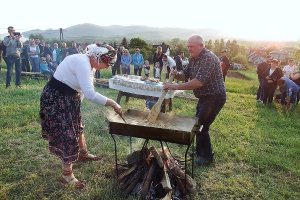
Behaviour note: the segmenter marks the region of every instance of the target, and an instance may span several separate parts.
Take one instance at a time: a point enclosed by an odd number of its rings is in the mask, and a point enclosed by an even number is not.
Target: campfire
[[[163,199],[161,200],[180,199],[179,196],[184,196],[190,193],[194,193],[196,190],[196,183],[189,175],[185,173],[185,169],[182,168],[178,161],[173,158],[167,149],[161,149],[158,152],[153,145],[151,148],[144,147],[142,150],[135,151],[127,156],[127,161],[128,165],[120,170],[121,172],[118,177],[119,184],[122,190],[122,196],[126,197],[130,195],[140,196],[140,199]]]

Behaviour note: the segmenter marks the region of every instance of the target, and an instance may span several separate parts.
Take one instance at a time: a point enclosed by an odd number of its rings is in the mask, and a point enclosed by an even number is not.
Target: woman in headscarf
[[[45,86],[41,94],[40,103],[40,117],[42,129],[42,137],[49,141],[49,147],[50,153],[61,159],[62,163],[62,176],[61,181],[65,184],[71,184],[78,189],[82,189],[85,185],[77,180],[73,174],[72,169],[72,164],[78,160],[85,161],[93,161],[100,160],[100,157],[90,154],[87,149],[83,132],[84,126],[82,122],[81,115],[80,106],[84,96],[90,101],[100,105],[111,106],[115,112],[122,116],[123,114],[121,107],[113,100],[102,95],[94,90],[93,79],[93,69],[98,70],[106,68],[115,63],[116,57],[116,51],[110,46],[106,46],[96,43],[87,46],[85,54],[76,54],[66,57],[60,64],[50,81]]]

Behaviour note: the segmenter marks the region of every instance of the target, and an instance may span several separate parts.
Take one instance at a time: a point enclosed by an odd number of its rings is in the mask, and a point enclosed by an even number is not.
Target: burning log
[[[166,196],[165,194],[165,197],[164,197],[159,200],[170,200],[172,196],[172,193],[175,191],[172,190],[168,192]]]
[[[136,164],[126,171],[121,174],[118,178],[119,182],[120,181],[126,176],[127,176],[132,172],[138,167],[138,163],[136,163]]]
[[[175,166],[171,167],[171,171],[172,171],[174,175],[176,175],[175,179],[179,179],[183,184],[185,183],[187,187],[187,190],[192,193],[194,193],[196,190],[196,183],[187,173],[185,177],[185,172],[177,165],[173,165]]]
[[[145,199],[150,187],[150,185],[153,179],[155,172],[157,169],[157,162],[154,160],[152,160],[152,162],[146,178],[142,189],[141,192],[141,199]]]
[[[164,167],[164,164],[162,159],[158,153],[155,147],[153,145],[149,150],[155,158],[157,163],[158,163],[158,164],[160,168]]]
[[[163,177],[161,183],[163,188],[167,191],[170,191],[172,188],[170,181],[169,175],[168,175],[166,166],[164,164],[163,171],[162,170]]]

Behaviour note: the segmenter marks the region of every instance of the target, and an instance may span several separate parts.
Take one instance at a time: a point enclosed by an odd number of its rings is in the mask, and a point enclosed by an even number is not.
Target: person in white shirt
[[[49,147],[50,153],[61,159],[63,172],[61,182],[65,184],[70,184],[77,189],[84,189],[84,184],[77,180],[73,174],[72,169],[72,164],[78,160],[85,161],[93,161],[100,160],[100,157],[90,154],[87,149],[83,132],[84,126],[81,117],[80,106],[84,96],[90,101],[100,105],[111,106],[117,114],[123,116],[122,107],[113,100],[102,95],[94,90],[93,79],[93,69],[99,70],[108,67],[116,61],[116,51],[110,46],[106,46],[96,43],[87,46],[85,54],[76,54],[68,56],[62,61],[49,82],[45,86],[41,94],[40,103],[40,116],[42,131],[42,137],[49,141]]]
[[[174,59],[173,59],[169,56],[165,55],[164,54],[162,58],[163,66],[164,71],[165,69],[166,79],[170,78],[169,77],[169,75],[172,68],[173,70],[176,66],[176,63]]]
[[[283,71],[284,77],[289,78],[290,78],[291,71],[292,73],[295,69],[295,63],[293,59],[289,59],[288,64],[289,65],[286,65],[283,69]]]

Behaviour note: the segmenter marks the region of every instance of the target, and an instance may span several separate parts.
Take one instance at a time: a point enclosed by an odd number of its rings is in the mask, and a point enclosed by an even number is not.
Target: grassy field
[[[196,166],[195,177],[197,184],[197,193],[190,198],[193,199],[300,199],[300,105],[289,112],[282,110],[280,105],[276,104],[265,106],[255,101],[255,95],[258,84],[255,73],[248,71],[242,73],[253,80],[245,80],[230,78],[226,78],[227,101],[221,112],[211,127],[210,133],[215,154],[215,161],[212,165],[205,167]],[[42,139],[39,118],[39,99],[41,91],[47,81],[41,80],[22,80],[22,88],[15,88],[13,81],[11,89],[5,90],[5,68],[0,73],[0,195],[0,199],[117,199],[121,199],[121,192],[116,180],[114,168],[114,151],[113,142],[107,129],[108,123],[104,120],[103,107],[92,103],[84,99],[82,105],[82,111],[88,148],[93,153],[104,157],[100,162],[74,163],[74,173],[77,178],[85,183],[86,187],[80,191],[65,186],[57,181],[61,176],[61,163],[59,159],[49,154],[47,141]],[[173,101],[173,109],[172,114],[194,117],[196,102],[176,97]],[[127,104],[124,97],[120,103],[124,110],[131,109],[145,110],[145,100],[131,99]],[[128,138],[121,137],[117,140],[120,150],[120,158],[124,159],[129,152]],[[117,91],[103,88],[95,88],[102,94],[116,100]],[[170,145],[176,155],[182,155],[184,148],[178,145]],[[141,148],[142,139],[133,139],[133,147],[137,150]],[[103,70],[101,76],[105,78],[110,77],[110,70]],[[157,142],[151,142],[148,146],[158,146]],[[131,196],[129,200],[139,198]]]

